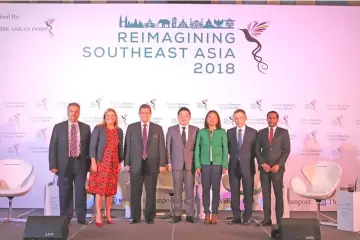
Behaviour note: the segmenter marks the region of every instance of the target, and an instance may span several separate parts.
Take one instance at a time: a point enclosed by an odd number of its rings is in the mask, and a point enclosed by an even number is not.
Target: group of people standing
[[[231,191],[231,207],[234,217],[228,224],[242,224],[247,225],[251,223],[253,199],[255,167],[255,156],[258,163],[263,199],[264,219],[260,224],[266,226],[271,224],[271,182],[273,186],[276,200],[276,217],[279,224],[283,214],[283,177],[286,161],[290,153],[290,140],[288,130],[277,126],[279,116],[277,112],[271,110],[267,115],[268,127],[258,131],[246,125],[247,116],[244,110],[238,109],[233,114],[233,119],[237,126],[226,131],[221,125],[219,114],[213,110],[207,112],[203,129],[190,125],[191,113],[187,107],[180,108],[177,113],[179,124],[169,127],[165,138],[163,127],[150,121],[152,112],[150,105],[142,104],[139,109],[140,121],[129,125],[124,139],[123,131],[118,125],[118,118],[115,109],[106,110],[103,117],[103,122],[96,126],[91,133],[90,126],[78,121],[81,107],[76,102],[68,105],[68,120],[55,125],[51,138],[49,152],[50,171],[59,175],[60,214],[70,221],[73,215],[73,184],[75,188],[75,208],[78,224],[86,224],[86,193],[85,184],[87,172],[90,168],[90,177],[87,191],[95,195],[96,217],[96,226],[103,226],[101,211],[102,201],[105,196],[105,222],[113,224],[110,212],[113,197],[117,192],[118,178],[123,162],[126,171],[130,172],[131,201],[130,199],[131,217],[130,223],[135,224],[141,221],[141,195],[145,184],[146,199],[144,213],[145,223],[153,224],[156,214],[156,191],[158,174],[165,171],[171,172],[173,177],[174,199],[174,214],[171,223],[180,222],[183,211],[182,194],[185,190],[185,205],[186,221],[192,223],[198,222],[194,216],[194,188],[196,175],[201,178],[202,190],[202,201],[205,215],[204,222],[214,224],[218,221],[218,211],[220,200],[220,186],[222,175],[228,172]],[[245,211],[241,220],[240,203],[240,188],[241,182],[243,187]],[[212,199],[209,198],[212,190]]]

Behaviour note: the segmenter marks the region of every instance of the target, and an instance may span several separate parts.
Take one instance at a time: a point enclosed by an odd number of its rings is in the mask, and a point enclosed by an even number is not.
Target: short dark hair
[[[236,109],[233,114],[234,116],[236,113],[240,113],[240,112],[244,114],[246,117],[246,113],[245,110],[241,109]]]
[[[210,110],[206,115],[204,125],[204,126],[207,130],[209,127],[208,122],[207,124],[207,119],[210,114],[213,113],[217,116],[218,120],[218,123],[216,125],[216,129],[221,129],[221,122],[220,117],[217,111],[213,110]]]
[[[269,111],[267,114],[267,118],[268,118],[270,114],[276,114],[276,115],[279,120],[279,114],[275,111]]]
[[[144,109],[149,109],[151,114],[152,111],[151,106],[148,104],[142,104],[139,108],[139,114],[141,110]]]
[[[186,107],[181,107],[178,111],[177,115],[178,114],[179,116],[180,112],[185,111],[187,111],[189,114],[190,116],[191,114],[190,110]]]
[[[75,102],[70,102],[72,103],[69,103],[67,108],[68,110],[71,106],[75,106],[79,108],[80,110],[80,105],[79,104]]]

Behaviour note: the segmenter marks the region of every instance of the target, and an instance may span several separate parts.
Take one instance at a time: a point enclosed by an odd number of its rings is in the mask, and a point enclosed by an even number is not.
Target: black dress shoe
[[[134,224],[139,223],[139,220],[133,219],[131,219],[130,222],[130,224]]]
[[[173,223],[177,223],[181,221],[181,216],[175,216],[171,218],[173,219],[169,222]]]
[[[272,221],[270,220],[266,221],[264,220],[260,222],[259,225],[262,226],[272,226]]]
[[[229,225],[236,224],[241,224],[241,219],[234,219],[228,222]]]
[[[88,225],[90,223],[88,221],[84,220],[78,220],[78,224],[84,225]]]
[[[187,222],[192,223],[197,223],[197,221],[195,220],[196,219],[191,216],[187,216],[186,219]]]
[[[145,220],[145,223],[150,224],[154,224],[154,220]]]
[[[246,217],[243,219],[243,223],[241,224],[246,225],[250,225],[251,223],[251,217]]]

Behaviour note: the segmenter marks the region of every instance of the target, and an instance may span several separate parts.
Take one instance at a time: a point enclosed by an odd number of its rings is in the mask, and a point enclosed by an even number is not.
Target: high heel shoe
[[[109,224],[114,224],[114,221],[111,219],[107,219],[109,218],[105,217],[105,221]]]
[[[103,227],[104,223],[103,225],[103,222],[96,222],[96,226],[101,227]]]

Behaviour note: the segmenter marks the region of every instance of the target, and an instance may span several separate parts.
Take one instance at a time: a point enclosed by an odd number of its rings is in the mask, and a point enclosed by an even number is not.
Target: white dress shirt
[[[149,128],[150,122],[146,123],[147,127],[146,125],[147,134],[147,138],[149,138]],[[141,133],[143,136],[143,130],[145,123],[141,121]]]
[[[180,134],[181,137],[183,131],[183,127],[185,127],[186,138],[186,142],[188,139],[189,129],[189,125],[183,126],[179,124]]]
[[[240,129],[242,130],[241,135],[242,133],[242,142],[243,144],[244,137],[246,126],[245,124],[244,126],[240,128],[237,126],[236,129],[236,139],[238,140],[239,133]]]
[[[273,138],[275,136],[275,132],[277,127],[278,126],[273,127]],[[268,127],[268,131],[269,131],[268,136],[269,140],[270,138],[271,127]]]
[[[77,143],[78,147],[77,149],[76,156],[80,156],[81,152],[80,145],[80,133],[79,126],[78,122],[73,123],[70,121],[68,121],[68,133],[69,145],[69,149],[68,156],[70,156],[70,152],[71,138],[71,127],[74,123],[76,127],[77,137]]]

